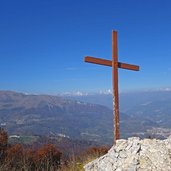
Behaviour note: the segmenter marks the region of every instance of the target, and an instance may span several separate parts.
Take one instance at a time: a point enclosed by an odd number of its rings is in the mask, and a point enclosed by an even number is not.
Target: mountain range
[[[31,95],[9,91],[0,91],[0,126],[6,128],[10,135],[54,135],[78,139],[87,140],[110,144],[113,142],[113,113],[109,104],[112,103],[112,95],[94,95],[94,97],[86,95],[86,101],[84,96],[78,97],[81,99],[76,99],[76,97],[66,97],[47,95]],[[169,92],[165,94],[157,93],[148,94],[150,93],[138,93],[121,95],[121,103],[125,102],[126,104],[120,115],[121,137],[125,138],[134,135],[146,136],[148,134],[148,130],[152,130],[155,128],[171,128],[171,109],[170,104],[171,100]],[[101,102],[105,101],[105,103]]]
[[[56,96],[42,95],[26,95],[26,94],[7,91],[0,91],[0,122],[1,126],[5,126],[10,134],[25,135],[57,135],[80,139],[92,139],[98,141],[100,141],[107,138],[109,141],[112,140],[112,110],[100,105],[96,105],[88,103],[72,100],[65,99],[61,97]]]

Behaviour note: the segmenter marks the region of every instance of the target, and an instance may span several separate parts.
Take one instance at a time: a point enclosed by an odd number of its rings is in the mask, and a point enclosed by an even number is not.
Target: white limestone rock
[[[147,139],[141,140],[137,137],[133,137],[126,140],[117,140],[116,145],[115,145],[109,150],[107,154],[91,162],[84,166],[85,171],[171,171],[171,135],[167,140]]]

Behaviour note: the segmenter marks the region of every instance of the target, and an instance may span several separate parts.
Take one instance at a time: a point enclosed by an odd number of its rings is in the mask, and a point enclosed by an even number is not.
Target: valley
[[[0,91],[0,125],[7,130],[10,136],[32,136],[39,137],[44,136],[55,137],[55,136],[86,141],[91,141],[97,144],[113,144],[113,114],[111,104],[112,96],[109,94],[100,94],[81,96],[63,96],[41,95],[31,95],[9,91]],[[171,124],[171,109],[170,105],[171,99],[171,92],[141,92],[139,93],[135,93],[121,94],[120,97],[121,109],[120,116],[121,138],[126,138],[132,136],[146,137],[151,136],[161,138],[165,138],[170,134]]]

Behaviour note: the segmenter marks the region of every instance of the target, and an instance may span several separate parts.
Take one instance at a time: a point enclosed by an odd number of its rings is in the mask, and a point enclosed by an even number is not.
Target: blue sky
[[[110,89],[112,84],[111,79],[111,68],[107,67],[90,64],[83,62],[83,57],[87,55],[111,59],[111,33],[113,29],[118,31],[119,45],[119,61],[141,65],[141,72],[136,72],[119,70],[119,81],[120,91],[143,89],[157,89],[163,87],[171,87],[171,9],[171,0],[85,0],[11,0],[0,0],[0,90],[13,90],[22,92],[39,93],[49,93],[53,94],[63,92],[70,92],[79,91],[90,92]]]

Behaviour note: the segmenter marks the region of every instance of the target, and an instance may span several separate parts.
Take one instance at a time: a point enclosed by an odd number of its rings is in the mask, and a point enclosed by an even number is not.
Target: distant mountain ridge
[[[111,144],[113,141],[113,110],[101,105],[88,103],[83,100],[79,100],[69,99],[63,97],[47,95],[31,95],[20,93],[13,92],[9,91],[0,91],[0,125],[6,128],[10,134],[25,135],[62,135],[76,139],[83,139],[105,143]],[[145,136],[146,131],[160,126],[160,123],[156,122],[156,120],[148,117],[143,117],[137,115],[135,111],[131,111],[126,114],[121,112],[120,117],[121,133],[121,137],[125,138],[134,135],[140,135]],[[131,108],[134,109],[139,110],[135,108]]]
[[[5,124],[8,131],[12,134],[19,134],[30,135],[32,134],[45,135],[53,133],[54,134],[62,134],[74,138],[82,139],[87,138],[99,141],[108,137],[108,141],[112,140],[112,111],[104,106],[87,103],[74,100],[70,100],[62,98],[63,97],[44,95],[27,95],[22,93],[18,93],[9,91],[0,91],[0,122],[1,126]]]
[[[168,89],[152,90],[148,91],[130,92],[120,93],[120,111],[127,114],[127,116],[128,116],[134,120],[135,120],[135,123],[134,123],[130,121],[129,128],[128,127],[129,132],[134,131],[130,128],[135,128],[135,134],[144,134],[141,132],[141,125],[145,124],[144,125],[144,129],[146,133],[151,135],[153,133],[157,136],[166,138],[169,135],[171,135],[171,89],[167,88]],[[76,96],[68,97],[69,98],[91,103],[100,104],[112,109],[113,105],[112,103],[113,99],[112,100],[112,95],[108,94],[102,94],[98,93],[100,94],[89,95],[77,97]],[[137,122],[140,122],[140,127],[136,127],[138,126]],[[136,124],[133,127],[132,124]],[[124,126],[124,130],[126,126],[127,125]]]
[[[157,90],[141,91],[137,91],[120,93],[119,95],[120,105],[120,109],[121,111],[126,113],[129,110],[135,107],[135,106],[139,106],[148,102],[153,102],[157,100],[159,101],[162,100],[170,100],[171,96],[171,89],[167,88],[165,89]],[[89,93],[91,94],[86,93],[88,94],[83,94],[80,96],[79,96],[72,94],[68,95],[66,94],[62,96],[61,94],[61,96],[66,98],[78,100],[89,103],[104,105],[105,106],[112,109],[113,107],[113,98],[111,93]]]

